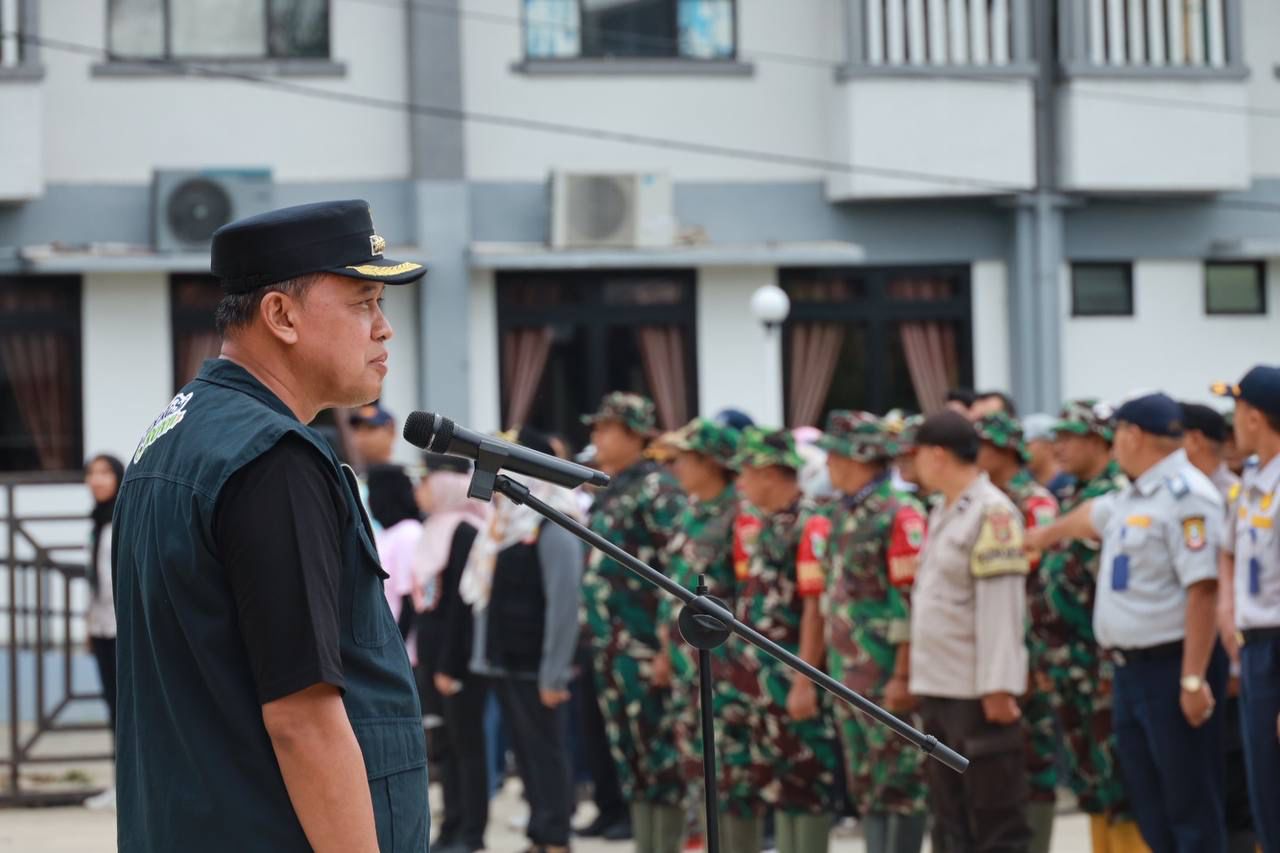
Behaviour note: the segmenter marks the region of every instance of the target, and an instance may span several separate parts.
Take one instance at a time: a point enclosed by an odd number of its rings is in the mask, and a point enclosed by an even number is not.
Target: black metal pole
[[[720,853],[718,797],[718,778],[716,763],[711,649],[722,644],[727,639],[728,633],[721,624],[712,627],[710,642],[703,642],[706,636],[689,636],[693,634],[706,634],[688,629],[693,618],[682,615],[682,633],[688,643],[698,649],[698,657],[704,781],[704,802],[706,814],[706,853]],[[698,597],[704,597],[709,593],[705,577],[700,575],[696,591]]]
[[[738,620],[724,605],[705,595],[696,595],[570,517],[532,495],[526,486],[502,474],[492,480],[492,490],[501,493],[516,503],[526,505],[659,588],[683,602],[697,614],[716,620],[725,628],[889,728],[934,759],[961,774],[968,768],[969,760],[932,736],[925,734],[786,650],[754,629]],[[476,475],[482,475],[483,455],[477,462]]]

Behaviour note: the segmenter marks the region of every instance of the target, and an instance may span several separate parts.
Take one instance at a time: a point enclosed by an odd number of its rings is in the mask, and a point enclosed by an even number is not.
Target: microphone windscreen
[[[437,418],[434,414],[418,411],[414,411],[407,416],[403,430],[403,436],[406,441],[415,446],[424,449],[428,448],[434,435]]]

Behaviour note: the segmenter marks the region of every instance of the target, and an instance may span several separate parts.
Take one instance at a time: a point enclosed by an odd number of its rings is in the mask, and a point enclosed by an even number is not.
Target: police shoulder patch
[[[1207,543],[1206,524],[1204,516],[1192,516],[1182,519],[1183,540],[1188,550],[1195,552],[1204,549]]]
[[[1002,506],[988,507],[970,557],[970,568],[972,576],[979,579],[1009,574],[1026,575],[1030,570],[1029,561],[1023,546],[1023,529],[1014,513]]]

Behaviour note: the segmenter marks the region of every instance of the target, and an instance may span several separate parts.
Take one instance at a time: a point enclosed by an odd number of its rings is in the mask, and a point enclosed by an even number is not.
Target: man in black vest
[[[226,294],[216,313],[223,349],[168,405],[143,436],[125,476],[116,513],[113,545],[119,630],[118,839],[120,851],[340,851],[351,853],[426,851],[428,828],[427,784],[421,711],[408,659],[383,594],[381,569],[353,474],[309,423],[325,408],[368,404],[380,395],[392,330],[380,307],[383,286],[419,280],[422,265],[385,260],[365,201],[341,201],[300,206],[240,220],[216,232],[211,266]]]

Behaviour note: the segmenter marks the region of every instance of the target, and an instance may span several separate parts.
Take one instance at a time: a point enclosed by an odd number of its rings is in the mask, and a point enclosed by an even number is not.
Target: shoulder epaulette
[[[1165,484],[1169,489],[1171,494],[1176,498],[1181,498],[1185,496],[1189,493],[1190,489],[1189,485],[1184,477],[1180,474],[1175,474],[1165,478]]]

